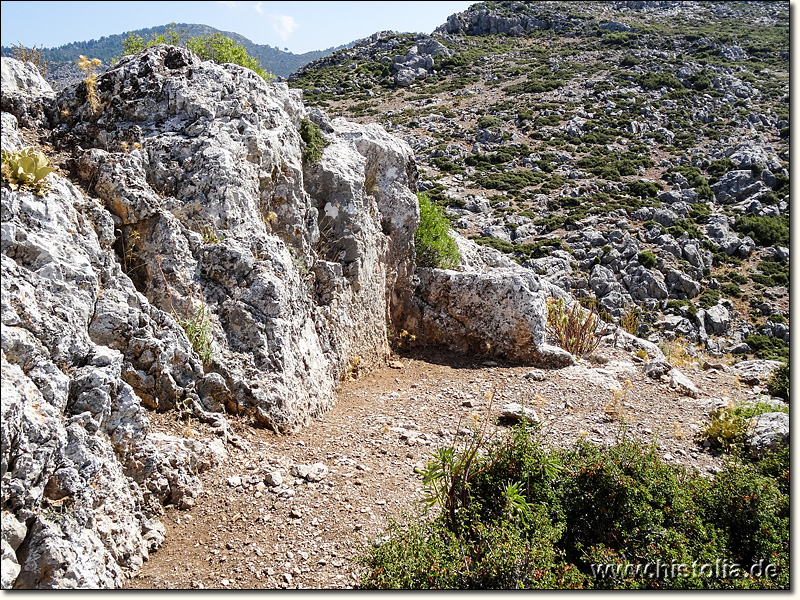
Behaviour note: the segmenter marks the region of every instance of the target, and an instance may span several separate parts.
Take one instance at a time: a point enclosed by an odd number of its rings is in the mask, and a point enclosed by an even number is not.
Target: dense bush
[[[305,162],[313,163],[318,161],[322,156],[323,150],[328,144],[323,135],[319,126],[308,119],[303,118],[300,122],[300,126],[299,133],[305,145],[302,153],[302,157]]]
[[[655,444],[644,447],[622,435],[616,444],[609,447],[581,441],[572,449],[548,450],[539,441],[533,429],[517,426],[509,434],[488,444],[479,433],[461,449],[446,448],[434,455],[423,474],[429,501],[443,510],[437,517],[392,526],[389,540],[362,557],[366,570],[360,585],[364,588],[681,588],[771,588],[788,586],[789,580],[789,453],[777,452],[754,464],[744,459],[733,459],[713,481],[661,461]],[[721,556],[746,568],[762,559],[777,566],[777,577],[715,577],[707,573],[676,573],[659,576],[598,570],[595,564],[698,563],[714,564]]]
[[[442,208],[432,203],[426,194],[419,193],[418,198],[420,210],[420,222],[415,234],[416,257],[417,265],[423,267],[448,268],[457,268],[460,263],[460,255],[455,243],[448,233],[450,224]]]
[[[646,250],[639,253],[637,257],[639,263],[646,268],[651,269],[655,267],[657,263],[657,257],[652,251]]]
[[[770,360],[776,360],[789,361],[789,346],[785,341],[779,338],[766,336],[757,334],[751,334],[744,340],[758,358]]]
[[[789,246],[789,222],[788,215],[772,216],[767,216],[761,217],[753,215],[741,215],[737,217],[733,227],[739,234],[750,236],[758,245],[767,247],[774,245]]]

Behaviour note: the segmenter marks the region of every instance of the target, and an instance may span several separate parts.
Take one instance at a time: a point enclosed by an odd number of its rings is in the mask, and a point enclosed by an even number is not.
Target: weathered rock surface
[[[748,444],[750,448],[751,454],[757,457],[766,452],[777,450],[780,445],[784,445],[789,443],[789,438],[790,420],[789,415],[783,412],[770,412],[761,414],[754,418],[754,423],[748,435]]]
[[[21,544],[11,529],[3,533],[3,587],[118,587],[164,539],[164,528],[155,519],[164,503],[191,507],[201,487],[196,474],[215,465],[225,452],[221,441],[177,438],[151,433],[146,408],[178,411],[210,423],[224,441],[236,442],[221,411],[249,413],[256,422],[289,431],[330,407],[337,379],[347,373],[354,355],[367,367],[387,355],[386,322],[410,300],[414,232],[417,222],[416,169],[410,148],[381,129],[336,122],[322,161],[304,166],[298,126],[305,110],[297,95],[281,84],[269,85],[246,69],[203,62],[186,50],[160,46],[123,60],[99,78],[97,88],[101,106],[97,114],[87,101],[85,85],[64,89],[57,99],[29,68],[3,58],[3,148],[11,151],[22,145],[16,121],[35,127],[48,118],[59,149],[74,155],[73,170],[99,202],[56,174],[45,197],[2,187],[3,380],[2,505],[25,530]],[[201,312],[209,317],[213,358],[204,365],[178,321]]]

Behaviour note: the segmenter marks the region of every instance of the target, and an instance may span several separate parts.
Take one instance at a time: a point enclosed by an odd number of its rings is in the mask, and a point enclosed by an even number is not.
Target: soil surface
[[[697,440],[703,421],[714,407],[755,398],[759,390],[742,384],[726,366],[686,362],[679,367],[701,391],[696,399],[671,390],[667,376],[653,380],[644,374],[640,358],[606,345],[579,365],[555,370],[541,370],[483,359],[431,354],[392,357],[388,365],[343,383],[334,408],[292,436],[282,436],[232,419],[232,426],[250,449],[231,447],[221,465],[200,475],[204,487],[193,509],[181,511],[167,506],[161,519],[168,530],[165,543],[126,586],[130,589],[356,588],[363,568],[358,560],[372,544],[379,544],[391,518],[417,518],[424,487],[415,469],[423,467],[436,447],[461,443],[488,419],[487,435],[502,435],[509,427],[499,416],[504,405],[516,401],[536,410],[545,442],[561,448],[582,437],[602,445],[615,442],[625,421],[627,434],[645,444],[655,441],[662,458],[712,476],[722,467],[723,458]],[[176,435],[209,436],[200,424],[178,420],[174,414],[152,415],[153,429]],[[306,474],[296,466],[323,464]]]

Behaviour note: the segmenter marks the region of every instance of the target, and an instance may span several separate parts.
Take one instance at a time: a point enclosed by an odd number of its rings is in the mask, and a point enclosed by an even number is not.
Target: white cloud
[[[254,7],[255,11],[261,15],[265,14],[264,13],[263,8],[263,2],[257,2]]]
[[[273,22],[273,28],[282,40],[286,41],[291,34],[298,26],[293,17],[286,15],[272,15]]]

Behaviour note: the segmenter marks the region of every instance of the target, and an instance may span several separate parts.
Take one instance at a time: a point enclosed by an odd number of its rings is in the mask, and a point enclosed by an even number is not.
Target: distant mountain
[[[108,65],[116,58],[121,57],[123,52],[123,41],[131,32],[149,40],[150,36],[164,33],[170,26],[164,25],[102,37],[98,40],[72,42],[55,48],[44,48],[42,57],[47,61],[48,67],[47,77],[51,80],[55,88],[60,88],[73,78],[79,78],[80,73],[76,66],[76,61],[81,54],[93,58],[98,58]],[[263,68],[279,76],[286,77],[307,63],[328,55],[336,50],[348,47],[352,44],[297,55],[268,45],[257,44],[237,33],[219,30],[205,24],[174,24],[174,30],[184,37],[192,37],[220,33],[235,40],[246,48],[249,54],[258,58]],[[2,56],[12,56],[12,46],[2,46]]]

